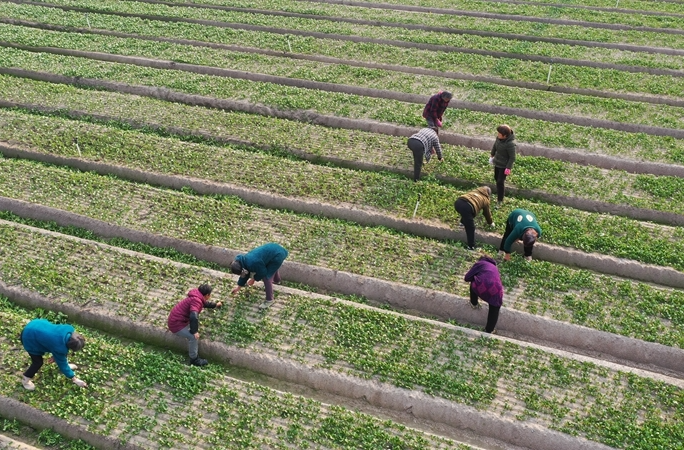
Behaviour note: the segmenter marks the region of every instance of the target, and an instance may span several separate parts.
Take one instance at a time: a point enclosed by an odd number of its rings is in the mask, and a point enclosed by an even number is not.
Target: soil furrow
[[[684,18],[684,14],[670,13],[666,12],[642,10],[591,6],[566,3],[559,4],[517,0],[480,0],[483,1],[490,1],[498,3],[521,5],[541,6],[561,8],[582,9],[615,13],[669,17]],[[361,1],[345,0],[296,0],[303,2],[335,4],[371,8],[419,12],[438,14],[443,14],[460,15],[462,11],[446,8],[420,6],[392,3],[377,3]],[[471,11],[463,11],[473,14],[477,14]],[[515,20],[508,16],[507,20]]]
[[[152,59],[83,51],[41,47],[33,47],[4,42],[0,42],[0,46],[34,52],[77,57],[122,64],[127,64],[163,70],[174,70],[218,77],[275,84],[299,88],[332,92],[418,104],[425,104],[426,96],[395,91],[299,79],[204,66]],[[449,105],[450,108],[493,114],[502,114],[555,123],[565,123],[579,126],[599,128],[635,133],[641,133],[654,136],[665,136],[684,139],[684,130],[637,124],[555,113],[547,111],[537,111],[512,107],[484,104],[457,100],[453,100]],[[104,84],[108,81],[75,77],[64,77],[73,79],[72,84]],[[11,74],[21,74],[28,77],[28,73],[33,71],[10,68],[0,68],[0,73]]]
[[[460,29],[405,23],[390,22],[377,20],[373,21],[335,16],[328,16],[251,8],[234,7],[201,3],[188,3],[158,0],[135,0],[142,3],[159,4],[174,7],[182,7],[202,9],[213,9],[283,17],[292,17],[316,20],[337,21],[365,25],[393,27],[453,34],[469,34],[519,40],[532,40],[530,36],[508,33],[497,33],[484,31]],[[429,10],[429,14],[440,14],[482,18],[515,22],[526,22],[613,30],[618,31],[636,31],[680,35],[684,35],[684,30],[671,28],[639,27],[621,24],[613,24],[572,20],[534,17],[506,14],[501,14],[462,10]],[[534,36],[534,42],[540,42],[559,43],[569,45],[584,45],[585,42],[590,42],[592,46],[598,42],[553,38],[547,38],[540,36]],[[377,8],[380,9],[395,9],[390,7]],[[367,6],[357,4],[353,6]],[[400,7],[396,10],[405,10]],[[332,4],[332,2],[323,2]]]
[[[538,382],[544,382],[544,371],[539,372],[549,361],[557,365],[564,364],[573,376],[583,374],[580,378],[574,381],[584,383],[589,382],[603,390],[607,389],[619,393],[627,387],[622,387],[622,383],[616,383],[622,376],[612,368],[597,368],[591,364],[579,364],[563,362],[563,358],[545,355],[544,353],[530,349],[519,351],[515,351],[515,343],[511,342],[505,344],[492,346],[493,342],[478,341],[478,332],[462,332],[448,326],[433,323],[421,325],[422,321],[409,318],[404,319],[415,321],[415,325],[420,325],[415,331],[411,326],[407,327],[402,325],[403,321],[395,322],[396,326],[400,327],[401,333],[408,334],[404,339],[413,340],[419,335],[426,339],[436,339],[440,344],[434,349],[442,352],[451,347],[447,340],[443,341],[441,337],[446,330],[451,330],[450,334],[457,340],[456,345],[463,350],[457,352],[461,357],[461,361],[467,363],[458,370],[468,370],[469,365],[476,366],[493,358],[505,358],[511,369],[524,372],[533,378],[526,380],[509,378],[510,384],[499,390],[500,399],[489,406],[484,417],[480,414],[480,418],[491,420],[491,413],[499,414],[498,410],[506,405],[514,410],[520,410],[515,407],[516,403],[524,410],[530,407],[522,405],[521,399],[510,394],[523,388],[520,383],[530,383],[529,387],[536,386]],[[217,323],[225,323],[228,317],[217,317],[226,314],[233,314],[233,320],[253,320],[262,321],[269,320],[269,327],[277,324],[279,320],[294,320],[293,325],[297,326],[294,336],[310,336],[307,346],[303,350],[304,361],[308,360],[308,353],[315,350],[316,346],[325,346],[330,339],[320,339],[317,333],[330,333],[331,329],[327,313],[340,317],[345,317],[347,309],[355,310],[359,308],[355,305],[346,303],[335,306],[338,302],[319,304],[323,299],[313,300],[298,299],[297,294],[281,297],[278,304],[284,304],[282,310],[274,309],[268,312],[266,316],[255,311],[255,307],[259,302],[260,293],[248,299],[246,304],[238,300],[227,306],[228,310],[217,311],[210,315],[210,319],[204,321],[205,336],[210,335],[212,339],[222,341],[220,329],[213,330]],[[70,305],[69,294],[61,294],[63,301],[58,305],[48,300],[34,294],[23,292],[14,291],[16,297],[22,297],[21,302],[31,302],[35,305],[39,303],[45,307],[46,302],[54,305],[53,307],[65,311],[69,311],[70,315],[84,319],[89,316],[91,321],[97,321],[110,320],[109,327],[113,326],[113,322],[130,322],[127,317],[119,319],[108,315],[108,319],[97,318],[104,310],[112,311],[104,305],[92,308],[86,314],[77,307]],[[576,395],[568,395],[568,389],[574,389],[570,386],[557,385],[553,392],[544,392],[543,397],[560,395],[565,397],[564,403],[571,399],[576,403],[577,411],[581,410],[588,400]],[[154,329],[147,326],[139,327],[143,324],[129,324],[124,328],[132,330],[137,327],[146,329],[133,331],[129,334],[141,339],[144,335],[146,341],[153,340],[158,342],[161,334],[165,334],[159,328]],[[212,282],[217,288],[217,292],[227,292],[232,281],[232,276],[222,280],[222,274],[213,272],[204,271],[204,277],[212,275]],[[251,347],[277,348],[288,339],[280,338],[264,341],[257,337],[256,341],[247,344],[248,351]],[[421,402],[437,406],[421,395],[414,394],[413,412],[417,415],[423,415]],[[207,342],[204,347],[209,347],[207,354],[215,356],[229,349],[224,346],[218,345]],[[546,413],[542,413],[535,419],[529,420],[531,424],[538,424],[542,426],[548,426],[548,417]],[[392,389],[385,389],[386,398],[379,402],[387,402],[386,408],[399,409],[390,405],[399,399],[390,400],[393,396]],[[481,367],[476,369],[479,378],[478,383],[486,383],[488,372],[494,368],[486,369]],[[361,308],[369,314],[377,314],[396,318],[391,320],[400,320],[401,316],[386,313],[367,308]],[[437,358],[433,355],[431,365],[448,364],[453,359],[454,355],[445,359]],[[388,350],[382,350],[387,345],[379,342],[374,345],[374,353],[384,353]],[[164,303],[155,298],[150,301],[158,308],[163,304],[167,307],[172,299],[167,299]],[[437,330],[433,338],[428,337],[430,327],[444,328],[444,332]],[[229,352],[233,355],[233,360],[238,360],[241,352],[238,348]],[[166,277],[177,279],[173,269],[166,269]],[[467,410],[459,415],[457,422],[464,420],[471,412]],[[528,365],[519,366],[516,361],[517,358],[525,358]],[[341,389],[340,385],[345,383],[344,379],[336,378],[341,382],[334,388],[330,385],[330,389]],[[401,344],[401,340],[389,339],[390,345]],[[193,273],[188,273],[186,268],[183,278],[187,279],[193,277]],[[333,335],[340,333],[341,329],[337,325],[331,328],[336,330]],[[125,258],[114,257],[121,264],[125,264]],[[313,371],[321,375],[325,372],[317,369],[315,364]],[[164,321],[164,315],[160,319],[150,322],[156,324]],[[316,307],[320,312],[329,311],[322,316],[317,316]],[[339,314],[329,310],[331,306],[339,309]],[[415,342],[419,349],[429,348],[422,346],[421,342]],[[175,346],[183,348],[185,344],[177,341]],[[359,382],[354,382],[357,391],[362,386]],[[288,370],[281,370],[281,375],[287,377]],[[312,333],[312,327],[319,327],[320,331]],[[364,320],[362,316],[354,319],[354,322]],[[265,360],[257,357],[263,361],[262,366],[266,370]],[[296,365],[291,365],[289,371],[295,370]],[[284,361],[273,361],[277,364],[283,365]],[[466,343],[458,343],[458,340],[465,339]],[[554,387],[556,382],[548,380]],[[500,354],[504,349],[509,353]],[[163,340],[169,342],[168,335]],[[325,358],[330,362],[330,355]],[[449,423],[453,423],[454,418],[452,417]],[[479,432],[487,427],[480,427]],[[146,283],[134,283],[138,285],[143,285]],[[156,260],[160,265],[164,262]],[[163,284],[163,278],[158,281]],[[436,420],[434,415],[431,420]],[[334,361],[331,367],[335,367]],[[130,274],[136,271],[129,271]],[[335,379],[334,375],[330,380]],[[178,266],[179,271],[182,266]],[[310,378],[311,382],[316,382]],[[530,439],[526,435],[525,439]],[[622,398],[621,394],[617,397]]]
[[[631,72],[684,77],[684,72],[677,70],[663,69],[579,60],[559,57],[552,57],[466,48],[435,44],[427,44],[388,39],[381,39],[358,36],[295,30],[272,27],[198,19],[176,18],[165,16],[114,12],[46,4],[36,2],[35,6],[87,13],[89,12],[111,16],[130,17],[168,22],[188,23],[235,29],[266,32],[283,35],[303,36],[363,43],[373,43],[392,46],[436,51],[455,52],[521,60],[564,64],[574,66],[581,66],[620,70]],[[7,0],[20,4],[35,4],[19,0]],[[658,54],[657,48],[650,48],[646,53]],[[597,44],[594,48],[603,47]],[[585,44],[584,47],[592,47]]]
[[[476,81],[520,88],[568,94],[573,94],[632,101],[673,106],[684,107],[684,101],[670,97],[647,94],[613,92],[594,89],[577,88],[543,83],[510,80],[503,78],[427,69],[415,67],[367,62],[323,56],[309,55],[215,43],[192,40],[157,37],[95,29],[66,27],[20,20],[0,18],[0,23],[4,23],[52,31],[71,32],[126,38],[218,49],[244,53],[289,58],[299,60],[320,62],[330,64],[342,64],[356,67],[422,75],[469,81]]]

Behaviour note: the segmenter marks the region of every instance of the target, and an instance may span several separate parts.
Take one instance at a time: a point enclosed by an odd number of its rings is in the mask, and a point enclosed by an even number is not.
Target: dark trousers
[[[507,175],[504,174],[505,168],[494,167],[494,178],[496,183],[497,197],[498,202],[502,202],[504,200],[505,188],[505,182]]]
[[[28,354],[31,358],[31,366],[22,374],[28,378],[33,378],[38,371],[42,366],[44,361],[43,360],[43,355],[38,355]]]
[[[498,321],[499,314],[501,306],[495,306],[489,305],[489,309],[487,323],[485,328],[485,332],[490,333],[494,330]],[[476,293],[471,284],[470,291],[470,301],[472,305],[477,306],[479,302],[477,293]]]
[[[407,143],[408,147],[413,153],[414,165],[414,181],[418,181],[420,177],[425,151],[425,146],[419,139],[409,138]]]
[[[465,229],[468,247],[474,248],[475,244],[475,221],[474,223],[475,212],[473,206],[467,201],[459,197],[454,204],[456,211],[461,215],[461,222]]]
[[[507,222],[505,231],[501,241],[499,250],[501,251],[505,251],[504,248],[504,244],[507,239],[510,235],[514,227],[512,226]],[[528,257],[532,255],[533,247],[534,246],[529,246],[531,247],[523,247],[524,251],[524,256]]]

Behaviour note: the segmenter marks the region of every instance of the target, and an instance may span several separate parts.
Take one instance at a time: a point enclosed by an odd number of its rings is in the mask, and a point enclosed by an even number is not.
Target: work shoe
[[[264,310],[269,308],[269,307],[275,303],[275,300],[270,300],[272,301],[265,301],[257,307],[261,310]]]
[[[532,257],[531,256],[527,256],[523,258],[528,262],[531,262],[532,261]]]
[[[478,310],[482,308],[481,304],[480,303],[476,304],[474,304],[470,303],[470,305],[472,309],[476,309]]]
[[[75,364],[70,364],[72,363],[68,364],[69,368],[73,371],[73,370],[77,370],[78,368],[79,367]]]
[[[35,389],[35,386],[31,379],[25,376],[22,376],[22,383],[23,387],[27,390],[32,391]]]
[[[495,328],[492,332],[491,330],[491,333],[486,331],[486,329],[482,330],[486,333],[493,334],[497,334],[497,330]]]
[[[201,367],[207,365],[208,363],[209,362],[205,359],[203,359],[198,357],[190,361],[190,365]]]

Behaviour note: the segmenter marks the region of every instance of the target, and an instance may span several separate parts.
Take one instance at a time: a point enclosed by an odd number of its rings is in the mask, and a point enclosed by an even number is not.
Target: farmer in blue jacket
[[[73,326],[65,324],[53,324],[44,319],[34,319],[27,324],[21,334],[20,338],[24,348],[31,358],[31,365],[23,375],[22,382],[23,387],[28,390],[34,390],[35,386],[32,379],[44,363],[43,358],[44,353],[51,353],[54,361],[65,376],[70,379],[79,387],[87,387],[86,383],[76,377],[73,371],[78,366],[68,363],[67,354],[69,350],[78,351],[84,347],[85,343],[84,337],[75,331]]]
[[[541,235],[542,231],[538,223],[535,215],[530,211],[523,209],[515,209],[509,214],[506,225],[506,229],[500,244],[500,252],[505,253],[504,260],[509,261],[511,256],[511,247],[515,241],[520,240],[523,242],[524,254],[526,260],[531,262],[533,247],[535,242]]]
[[[252,286],[254,282],[263,280],[266,294],[266,301],[260,305],[261,310],[269,307],[274,303],[273,290],[273,283],[278,284],[281,280],[279,273],[279,269],[288,255],[288,251],[277,243],[268,243],[252,250],[246,254],[237,256],[235,260],[231,263],[231,272],[236,275],[240,275],[237,288],[233,289],[232,294],[237,294],[244,285]]]

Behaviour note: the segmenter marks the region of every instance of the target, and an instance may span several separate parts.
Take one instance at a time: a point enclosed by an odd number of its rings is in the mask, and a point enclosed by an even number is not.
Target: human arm
[[[516,159],[516,146],[515,142],[511,142],[509,145],[508,152],[508,160],[506,166],[506,171],[507,171],[506,175],[509,175],[511,170],[512,170],[514,163]]]
[[[464,277],[464,281],[469,282],[473,282],[480,271],[480,265],[479,263],[475,263],[471,269],[466,273]]]
[[[212,309],[215,308],[219,308],[222,306],[222,302],[206,302],[205,300],[204,305],[205,306],[203,307]]]
[[[438,159],[438,160],[442,161],[443,158],[441,145],[437,137],[435,137],[435,141],[433,143],[433,147],[436,152]]]
[[[69,379],[73,379],[75,375],[73,371],[69,366],[67,357],[67,353],[53,353],[52,356],[55,362],[62,373]]]
[[[196,335],[195,337],[198,338],[197,333],[198,335],[199,323],[199,312],[197,311],[191,311],[190,314],[189,318],[190,330],[189,330],[191,334]]]

